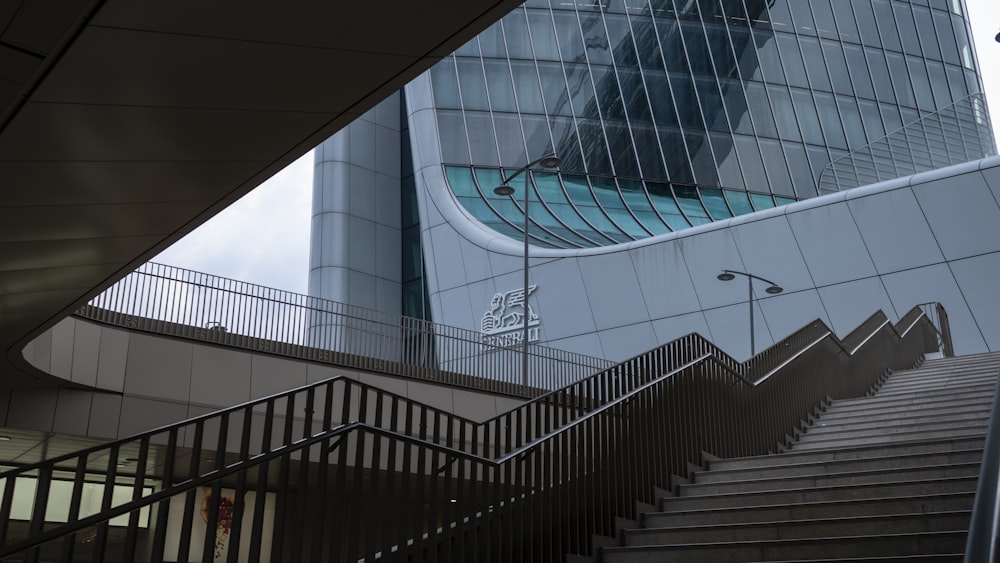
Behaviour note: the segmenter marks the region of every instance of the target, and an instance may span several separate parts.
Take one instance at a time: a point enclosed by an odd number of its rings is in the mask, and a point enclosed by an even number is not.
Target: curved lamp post
[[[764,290],[769,294],[780,294],[784,289],[771,281],[766,279],[746,272],[731,270],[726,269],[716,277],[722,281],[731,281],[735,279],[736,275],[741,275],[747,277],[748,281],[749,297],[748,301],[750,309],[750,336],[751,352],[750,357],[754,357],[755,351],[754,326],[753,297],[753,280],[756,279],[771,285]]]
[[[505,177],[501,168],[501,184],[493,190],[495,194],[503,196],[511,196],[516,191],[508,184],[520,174],[524,174],[524,201],[523,205],[524,219],[524,245],[523,258],[524,282],[523,286],[524,298],[523,332],[522,339],[523,350],[522,355],[522,382],[524,386],[528,386],[528,302],[529,280],[529,214],[528,209],[530,188],[528,170],[537,165],[544,169],[557,169],[561,164],[561,160],[553,154],[548,154],[530,162],[516,171],[509,177]]]

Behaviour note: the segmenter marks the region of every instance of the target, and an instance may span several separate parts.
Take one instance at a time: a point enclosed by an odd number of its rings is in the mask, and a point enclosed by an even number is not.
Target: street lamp
[[[561,160],[553,154],[548,154],[530,162],[516,171],[509,177],[505,177],[501,168],[501,184],[493,190],[495,194],[502,196],[511,196],[515,190],[508,184],[520,174],[524,173],[524,202],[523,206],[524,218],[524,242],[523,259],[524,281],[523,285],[524,297],[522,370],[522,381],[524,386],[528,386],[528,330],[529,326],[528,311],[529,275],[529,211],[528,213],[530,187],[528,170],[536,164],[545,169],[557,169],[561,164]]]
[[[774,295],[781,293],[784,289],[771,281],[755,275],[740,271],[728,270],[724,270],[716,278],[722,281],[731,281],[735,279],[736,275],[741,275],[747,277],[748,281],[749,298],[748,301],[750,309],[750,330],[751,358],[755,353],[754,321],[753,304],[753,280],[756,279],[771,285],[765,289],[766,293]]]

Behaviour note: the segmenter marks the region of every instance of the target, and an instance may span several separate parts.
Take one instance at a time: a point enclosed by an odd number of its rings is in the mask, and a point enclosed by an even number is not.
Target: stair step
[[[927,382],[953,382],[972,381],[989,378],[995,378],[997,374],[997,368],[1000,364],[994,363],[989,365],[983,365],[957,370],[943,370],[907,372],[894,373],[884,380],[882,384],[919,384]]]
[[[898,420],[915,414],[912,408],[907,407],[898,409],[873,409],[869,411],[864,411],[841,414],[833,413],[825,413],[813,423],[829,426],[842,423],[847,424],[870,421],[887,421]],[[982,414],[988,415],[991,409],[992,404],[956,405],[944,405],[936,407],[920,409],[918,418],[941,416],[951,414],[959,415]]]
[[[892,397],[884,399],[879,398],[878,395],[856,399],[844,399],[836,400],[825,410],[829,412],[846,412],[852,410],[863,410],[875,407],[896,407],[906,405],[911,405],[917,408],[951,402],[955,403],[984,402],[991,402],[993,397],[993,391],[969,391],[945,392],[933,394],[920,393],[899,397]]]
[[[854,437],[864,438],[874,435],[885,435],[912,432],[928,432],[961,428],[972,428],[979,427],[986,429],[988,422],[988,416],[977,416],[965,417],[957,416],[955,417],[944,417],[940,420],[923,421],[904,419],[891,422],[874,423],[866,425],[862,424],[839,426],[809,426],[800,436],[800,440],[827,439],[846,439]]]
[[[918,376],[923,373],[932,374],[955,372],[961,373],[974,371],[995,366],[1000,364],[996,358],[970,358],[966,357],[961,361],[957,361],[953,358],[944,361],[934,360],[926,362],[915,368],[894,372],[891,377],[902,376]]]
[[[793,450],[821,449],[836,448],[845,446],[886,444],[901,441],[917,441],[923,439],[944,438],[981,433],[985,430],[984,425],[956,425],[951,428],[929,431],[897,432],[876,436],[846,438],[842,439],[824,439],[820,437],[811,440],[807,435],[803,435],[801,440],[793,444]]]
[[[878,393],[893,392],[901,392],[905,390],[923,390],[944,387],[948,388],[996,384],[996,373],[985,373],[980,375],[960,376],[945,376],[930,378],[899,379],[891,377],[884,382],[878,389]]]
[[[746,523],[666,528],[647,528],[623,531],[623,541],[625,546],[669,545],[731,541],[735,539],[745,541],[778,540],[869,535],[955,531],[968,529],[971,514],[970,510],[932,513],[902,514],[860,517],[826,518],[802,520],[802,519],[756,523]]]
[[[997,377],[997,366],[992,368],[966,373],[945,373],[936,375],[924,374],[912,377],[892,376],[882,381],[877,391],[894,389],[901,390],[909,388],[915,389],[935,387],[945,388],[987,384],[991,382],[995,384]]]
[[[892,390],[880,389],[876,394],[865,398],[873,400],[877,398],[879,403],[886,403],[897,400],[901,401],[917,399],[940,399],[947,395],[982,394],[991,398],[996,388],[996,378],[992,381],[975,385],[936,385],[911,389],[902,389]],[[840,399],[844,401],[854,401],[857,399]]]
[[[748,492],[724,494],[674,497],[659,499],[659,511],[663,512],[685,510],[813,502],[894,497],[906,495],[918,496],[943,493],[959,493],[974,492],[978,480],[978,476],[919,480],[904,480],[888,483],[863,484]]]
[[[856,459],[829,460],[805,463],[790,463],[778,466],[728,469],[715,469],[707,471],[698,471],[693,473],[694,481],[698,483],[706,483],[736,481],[763,478],[793,477],[797,476],[831,474],[853,471],[878,470],[894,470],[902,468],[959,463],[979,463],[982,458],[982,449],[970,449],[951,452],[934,452],[906,455],[889,455]]]
[[[788,540],[775,540],[663,546],[606,547],[601,550],[601,561],[608,563],[690,562],[757,561],[817,560],[821,558],[836,558],[892,556],[897,557],[932,553],[951,554],[964,552],[966,531],[947,531],[916,534],[900,534]]]
[[[906,455],[962,451],[972,449],[983,449],[985,442],[984,432],[976,434],[935,439],[872,445],[857,445],[834,450],[797,451],[791,450],[778,454],[712,460],[708,464],[709,470],[722,469],[737,469],[751,467],[771,467],[797,463],[814,463],[819,462],[863,459],[893,455]]]
[[[929,380],[916,379],[910,380],[898,380],[890,379],[883,382],[876,391],[875,395],[890,395],[903,394],[909,392],[931,392],[935,390],[946,390],[957,391],[980,390],[991,391],[995,389],[997,379],[996,372],[973,377],[963,378],[945,377]]]
[[[927,466],[982,462],[982,449],[969,449],[950,452],[935,452],[907,455],[887,455],[854,459],[836,460],[829,460],[801,463],[794,463],[794,459],[784,465],[696,471],[692,473],[694,483],[714,483],[751,480],[755,479],[837,474],[854,471],[872,471],[876,470],[891,471],[900,469]]]
[[[979,358],[965,357],[960,361],[956,358],[945,359],[945,361],[934,360],[925,363],[918,367],[893,373],[892,375],[899,373],[917,373],[924,371],[929,373],[974,371],[978,369],[987,368],[992,366],[999,365],[996,357],[989,358],[983,357]]]
[[[765,505],[646,513],[642,522],[649,528],[662,527],[761,522],[784,520],[873,516],[897,514],[972,510],[975,492],[962,492],[930,495],[915,498],[907,494],[895,497],[889,497]]]
[[[854,471],[816,475],[771,477],[738,481],[704,483],[700,482],[678,485],[679,495],[683,497],[694,496],[782,490],[797,488],[876,484],[891,484],[903,480],[907,481],[959,477],[978,477],[980,464],[976,462],[969,463],[938,465],[895,469],[891,471],[880,470]]]
[[[1000,364],[995,364],[966,371],[950,371],[934,373],[930,372],[926,373],[917,372],[910,374],[894,374],[884,380],[882,386],[937,384],[943,385],[958,384],[966,382],[976,382],[988,380],[995,381],[997,376],[997,368]]]
[[[925,361],[919,368],[934,368],[944,365],[967,365],[979,362],[994,362],[998,361],[998,354],[995,352],[987,352],[985,353],[973,354],[961,356],[932,358]]]
[[[863,405],[839,408],[834,405],[819,414],[818,418],[824,418],[829,422],[868,416],[883,416],[892,415],[902,418],[913,416],[923,416],[924,412],[931,413],[949,411],[960,413],[987,409],[992,406],[992,396],[989,400],[979,399],[962,402],[948,401],[921,404],[907,403],[863,406]]]
[[[896,562],[907,563],[962,563],[964,560],[964,553],[951,554],[912,555],[888,557],[873,557],[825,559],[793,560],[767,562],[770,563],[892,563]]]
[[[847,558],[827,559],[820,559],[773,561],[767,563],[892,563],[896,562],[903,563],[960,563],[964,562],[964,553],[949,554],[911,555],[900,556]]]
[[[854,417],[873,415],[888,415],[907,416],[918,410],[922,412],[940,412],[950,408],[954,408],[962,410],[969,410],[987,408],[991,407],[993,403],[992,399],[988,401],[969,401],[961,403],[947,402],[935,404],[919,405],[906,404],[894,405],[854,405],[849,408],[840,409],[833,404],[820,413],[820,418],[825,418],[829,420],[839,420]]]
[[[907,416],[899,416],[891,417],[880,420],[873,420],[867,417],[848,420],[842,420],[819,418],[806,428],[809,432],[822,431],[845,431],[860,430],[868,428],[883,428],[902,425],[924,426],[939,423],[977,421],[988,420],[989,410],[984,408],[964,412],[938,413],[927,415],[922,411],[916,411]]]

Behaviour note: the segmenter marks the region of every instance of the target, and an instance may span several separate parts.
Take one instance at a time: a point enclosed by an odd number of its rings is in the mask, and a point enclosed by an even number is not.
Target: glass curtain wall
[[[886,174],[900,174],[980,158],[995,151],[983,101],[974,95],[982,90],[961,0],[667,0],[561,1],[530,0],[430,70],[442,161],[452,192],[471,214],[497,231],[520,239],[523,222],[520,188],[512,198],[493,195],[502,170],[510,173],[530,160],[553,151],[563,162],[559,173],[531,173],[531,242],[540,246],[568,248],[605,245],[647,237],[859,185],[861,174],[826,172],[832,162],[850,162],[851,155],[935,113],[960,133],[958,146],[941,147],[923,125],[879,153]]]

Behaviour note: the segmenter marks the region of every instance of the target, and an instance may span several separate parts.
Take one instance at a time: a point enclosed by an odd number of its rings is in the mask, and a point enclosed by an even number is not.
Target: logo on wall
[[[484,347],[509,347],[522,343],[525,319],[527,321],[529,342],[537,342],[539,338],[539,316],[533,311],[527,299],[536,289],[537,285],[529,285],[526,296],[523,288],[495,294],[491,300],[489,309],[484,315],[481,322],[481,331]]]

